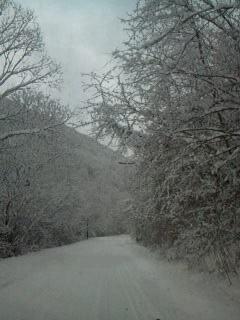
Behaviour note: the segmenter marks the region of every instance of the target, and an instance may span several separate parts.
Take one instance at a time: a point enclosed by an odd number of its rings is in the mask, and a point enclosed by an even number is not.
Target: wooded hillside
[[[118,162],[121,158],[119,154],[99,144],[92,139],[63,124],[41,132],[28,135],[14,136],[0,142],[0,257],[8,256],[40,248],[70,243],[88,237],[126,233],[126,220],[124,216],[124,202],[127,196],[124,187],[124,173],[123,168]],[[50,109],[42,109],[43,97],[34,95],[25,94],[21,105],[19,99],[17,105],[12,101],[8,100],[6,104],[0,103],[1,114],[9,114],[0,130],[0,135],[4,135],[6,128],[12,132],[20,132],[26,128],[33,127],[40,123],[51,120]],[[34,98],[34,103],[28,105],[24,99],[28,101]],[[54,102],[43,100],[49,106]]]

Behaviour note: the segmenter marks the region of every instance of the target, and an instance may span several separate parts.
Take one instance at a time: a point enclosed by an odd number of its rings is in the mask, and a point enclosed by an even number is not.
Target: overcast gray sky
[[[79,104],[83,97],[81,89],[81,73],[87,73],[93,71],[101,71],[101,69],[110,59],[110,53],[117,47],[119,47],[126,37],[123,27],[119,20],[120,17],[123,17],[135,7],[136,0],[35,0],[16,0],[21,4],[34,10],[42,30],[48,53],[54,59],[62,65],[64,81],[60,95],[62,102],[68,104],[75,106]]]

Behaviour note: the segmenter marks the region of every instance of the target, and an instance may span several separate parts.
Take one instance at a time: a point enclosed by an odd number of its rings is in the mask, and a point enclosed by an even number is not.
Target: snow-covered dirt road
[[[170,265],[151,256],[148,250],[137,245],[126,236],[98,238],[59,248],[49,249],[15,258],[0,260],[0,320],[129,320],[216,320],[240,320],[240,306],[236,300],[220,292],[215,288],[206,287],[205,284],[187,277],[187,273],[176,266]]]

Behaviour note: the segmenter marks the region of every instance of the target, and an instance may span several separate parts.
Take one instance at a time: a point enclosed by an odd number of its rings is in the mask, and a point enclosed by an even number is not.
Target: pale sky
[[[25,7],[33,9],[41,28],[48,53],[51,57],[62,65],[64,84],[63,82],[60,98],[63,103],[75,106],[79,105],[83,97],[81,86],[81,73],[88,73],[92,71],[101,71],[103,67],[110,59],[110,54],[116,47],[120,47],[122,42],[126,39],[126,34],[123,30],[123,25],[120,23],[119,18],[126,17],[126,13],[133,11],[137,0],[35,0],[16,0]]]

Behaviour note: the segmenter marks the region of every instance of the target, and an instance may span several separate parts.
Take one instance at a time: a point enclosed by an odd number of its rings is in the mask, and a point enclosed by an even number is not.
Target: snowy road
[[[98,238],[59,248],[45,250],[19,257],[0,261],[0,320],[154,320],[238,320],[240,316],[240,307],[237,301],[224,296],[219,296],[216,290],[212,291],[192,279],[187,279],[186,274],[174,266],[157,260],[149,254],[147,250],[137,245],[126,236]]]

